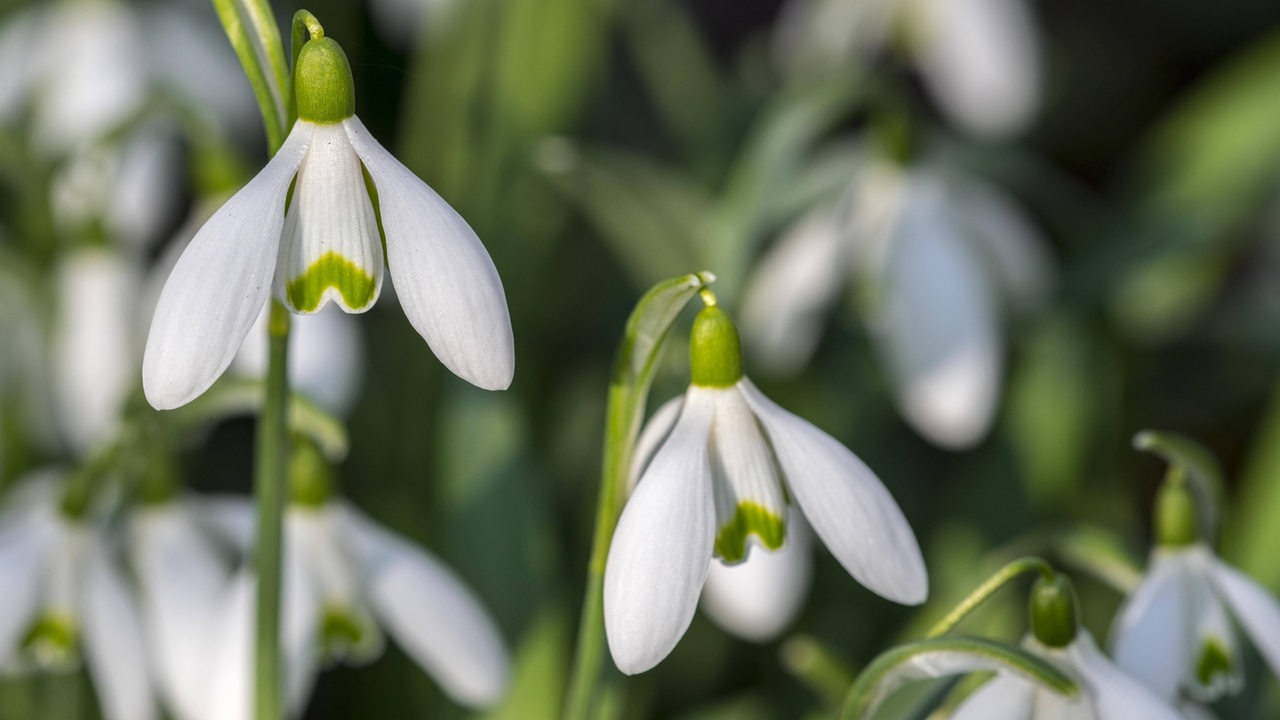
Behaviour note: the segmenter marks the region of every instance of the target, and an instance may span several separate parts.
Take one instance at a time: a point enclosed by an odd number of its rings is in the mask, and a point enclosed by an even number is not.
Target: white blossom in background
[[[709,306],[695,320],[691,344],[692,381],[678,409],[660,409],[638,442],[638,459],[656,446],[623,510],[609,548],[603,590],[606,636],[616,666],[629,675],[651,669],[669,654],[689,627],[713,562],[740,563],[756,552],[781,550],[787,542],[789,505],[796,507],[833,555],[855,579],[884,598],[906,604],[920,604],[927,595],[928,577],[916,539],[900,509],[876,475],[849,450],[815,426],[772,403],[742,374],[738,337],[731,320],[718,307]]]
[[[967,698],[951,716],[951,720],[1160,720],[1184,720],[1180,713],[1134,678],[1128,675],[1102,654],[1087,631],[1081,629],[1070,644],[1062,648],[1048,648],[1030,637],[1022,644],[1030,651],[1055,665],[1077,683],[1079,691],[1075,697],[1068,698],[1021,677],[1010,674],[998,674]]]
[[[382,286],[385,238],[386,261],[406,316],[446,367],[469,382],[485,389],[506,389],[514,375],[514,343],[502,283],[484,245],[458,213],[379,144],[354,114],[354,91],[345,55],[331,39],[311,39],[299,55],[296,94],[300,116],[281,148],[260,173],[224,205],[195,236],[178,261],[158,301],[144,355],[143,380],[146,397],[158,410],[182,406],[206,390],[227,369],[272,291],[294,313],[314,313],[331,302],[346,312],[364,312],[377,300]],[[367,170],[379,202],[377,216],[364,179]],[[287,216],[284,209],[291,185],[294,189]],[[346,96],[332,89],[345,86]]]
[[[998,191],[979,180],[927,164],[906,168],[868,155],[861,159],[847,194],[835,205],[821,207],[797,222],[761,259],[745,293],[742,327],[747,344],[766,368],[777,373],[794,373],[811,358],[826,324],[824,318],[852,278],[863,315],[884,365],[901,415],[921,434],[939,446],[958,449],[974,445],[988,433],[1000,397],[1005,349],[1004,320],[1040,305],[1051,288],[1052,275],[1047,242],[1024,214]]]
[[[315,506],[291,503],[285,518],[282,648],[286,671],[286,698],[294,715],[302,710],[320,667],[340,661],[359,663],[371,661],[382,653],[384,632],[456,701],[471,708],[490,707],[502,698],[510,679],[509,657],[500,633],[481,604],[456,575],[430,554],[381,526],[344,501],[331,500]],[[251,716],[252,682],[253,576],[244,570],[221,601],[225,612],[217,626],[220,639],[211,652],[216,670],[210,681],[210,720],[248,720]],[[253,533],[251,505],[241,500],[205,506],[206,517],[247,546]]]
[[[1179,547],[1159,546],[1153,551],[1147,574],[1117,615],[1113,636],[1116,661],[1123,669],[1172,702],[1184,692],[1197,701],[1211,702],[1240,689],[1244,684],[1243,665],[1234,624],[1238,624],[1257,648],[1274,674],[1280,677],[1280,603],[1258,583],[1220,560],[1201,542]]]
[[[134,263],[119,252],[103,248],[83,248],[66,253],[60,258],[55,275],[57,310],[53,332],[53,391],[57,406],[57,419],[68,444],[81,456],[115,435],[126,397],[136,387],[140,360],[140,344],[137,299],[141,273]]]
[[[333,307],[328,307],[313,315],[293,316],[288,356],[289,376],[292,389],[308,396],[330,411],[344,417],[355,404],[364,374],[363,335],[355,319]],[[265,306],[250,330],[231,365],[232,372],[250,377],[260,378],[265,376],[269,353],[267,330],[269,308]]]
[[[775,39],[775,51],[785,71],[796,77],[840,71],[853,63],[862,62],[892,44],[918,69],[930,94],[950,120],[971,133],[992,137],[1015,133],[1026,125],[1041,103],[1041,44],[1026,0],[792,0],[784,8]]]
[[[150,656],[153,660],[154,678],[158,693],[173,716],[179,720],[197,720],[206,716],[209,679],[214,670],[211,661],[211,653],[231,579],[231,569],[199,519],[200,505],[181,498],[158,503],[140,505],[130,515],[129,557],[138,582],[142,624]]]
[[[111,542],[93,517],[73,518],[62,511],[63,484],[57,472],[40,472],[27,477],[10,493],[0,514],[0,643],[0,673],[21,674],[37,671],[71,671],[83,659],[106,720],[155,720],[158,716],[135,598],[110,553]]]

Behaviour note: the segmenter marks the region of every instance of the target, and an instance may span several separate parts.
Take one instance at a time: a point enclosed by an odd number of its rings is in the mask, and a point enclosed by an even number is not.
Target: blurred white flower
[[[627,675],[647,671],[667,656],[687,630],[714,558],[730,564],[745,561],[752,545],[778,551],[786,541],[788,503],[796,505],[819,537],[852,576],[873,591],[898,603],[919,604],[927,595],[927,575],[917,542],[900,509],[874,473],[845,447],[818,428],[772,403],[742,374],[736,332],[724,313],[714,306],[704,309],[695,321],[691,354],[693,380],[678,411],[655,415],[669,430],[654,426],[643,433],[651,438],[662,438],[621,515],[608,553],[603,596],[606,633],[615,664]]]
[[[332,307],[327,307],[316,314],[295,316],[292,322],[288,355],[289,375],[292,388],[305,394],[327,409],[340,415],[346,415],[357,399],[364,368],[363,338],[359,324],[350,316]],[[264,305],[263,310],[248,333],[232,363],[231,371],[251,377],[265,377],[269,350],[267,331],[269,307]]]
[[[1274,673],[1280,677],[1280,607],[1275,598],[1249,577],[1222,562],[1201,542],[1180,547],[1158,546],[1152,553],[1147,575],[1119,612],[1113,632],[1116,661],[1123,669],[1172,702],[1182,689],[1197,701],[1210,702],[1243,687],[1243,668],[1231,616],[1244,629]]]
[[[182,406],[206,390],[228,367],[275,285],[277,295],[293,313],[314,313],[331,301],[347,312],[361,312],[372,306],[380,293],[383,270],[383,239],[398,298],[411,323],[450,371],[487,390],[508,388],[514,372],[513,338],[501,280],[486,250],[462,217],[375,141],[353,112],[354,100],[349,67],[339,46],[327,38],[309,40],[298,59],[296,92],[300,117],[281,148],[261,172],[222,207],[195,236],[176,265],[159,299],[144,355],[143,380],[147,399],[160,410]],[[379,203],[377,214],[364,179],[366,170]],[[315,68],[316,81],[307,82],[309,68]],[[293,187],[287,215],[284,207]],[[346,87],[346,96],[332,88]]]
[[[292,503],[287,510],[285,525],[282,648],[286,672],[286,695],[293,713],[301,711],[320,665],[330,661],[367,662],[382,652],[384,631],[455,700],[470,707],[489,707],[503,697],[509,680],[509,658],[500,634],[481,604],[454,573],[430,554],[380,526],[346,502],[331,500],[315,506]],[[252,682],[253,577],[246,571],[240,574],[223,602],[226,612],[218,626],[220,641],[213,649],[215,671],[209,695],[211,720],[235,720],[251,718]],[[248,502],[227,504],[212,510],[218,522],[242,539],[253,532]]]
[[[1182,716],[1135,679],[1127,675],[1100,652],[1089,633],[1081,628],[1070,644],[1062,648],[1049,648],[1029,637],[1023,644],[1028,650],[1052,663],[1075,680],[1080,692],[1072,698],[1058,694],[1024,678],[1009,674],[998,674],[966,699],[951,717],[955,720],[1134,720],[1182,720]]]
[[[918,68],[929,92],[950,119],[971,133],[990,136],[1006,135],[1023,128],[1039,106],[1041,89],[1040,42],[1026,0],[793,0],[785,7],[775,38],[775,49],[785,70],[793,76],[830,73],[882,50],[894,40],[900,40],[897,48]]]
[[[131,261],[118,252],[102,248],[84,248],[65,253],[60,258],[55,277],[57,305],[53,339],[53,390],[58,412],[57,419],[70,446],[83,457],[95,446],[112,438],[116,432],[125,400],[136,385],[140,355],[137,297],[141,274]]]
[[[199,521],[200,507],[183,498],[139,506],[130,516],[130,559],[139,584],[143,626],[150,656],[154,661],[154,673],[158,692],[173,715],[181,720],[194,720],[205,717],[209,679],[214,670],[211,660],[211,651],[231,579],[230,568]]]
[[[963,177],[929,165],[905,168],[867,156],[860,162],[849,191],[837,206],[820,208],[795,224],[762,259],[747,288],[743,312],[744,336],[765,366],[776,372],[794,372],[811,358],[823,331],[822,315],[837,300],[848,275],[854,275],[865,318],[888,372],[900,412],[915,429],[938,446],[963,449],[980,441],[989,429],[999,399],[1005,347],[1001,310],[1024,311],[1042,302],[1052,283],[1046,242],[1025,216],[996,190],[973,178]]]
[[[28,477],[7,497],[0,519],[0,673],[73,670],[83,657],[106,720],[151,720],[158,717],[150,683],[149,664],[134,598],[108,550],[111,542],[92,518],[72,518],[63,508],[63,485],[59,473],[41,472]]]

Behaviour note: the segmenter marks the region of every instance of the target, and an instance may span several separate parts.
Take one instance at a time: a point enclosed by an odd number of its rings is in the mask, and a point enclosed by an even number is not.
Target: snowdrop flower
[[[1192,501],[1185,484],[1165,482],[1156,513],[1158,543],[1152,553],[1147,575],[1119,612],[1113,633],[1116,663],[1170,701],[1178,699],[1180,689],[1199,702],[1211,702],[1243,688],[1243,667],[1232,619],[1242,627],[1275,674],[1280,677],[1280,603],[1255,581],[1220,560],[1198,537]]]
[[[75,668],[82,654],[106,720],[152,720],[158,717],[150,685],[148,665],[137,610],[124,579],[108,553],[109,542],[102,530],[80,510],[69,510],[58,473],[42,473],[25,481],[13,491],[0,518],[0,627],[0,672],[62,671]]]
[[[142,621],[148,650],[153,659],[157,691],[175,717],[186,720],[204,717],[210,668],[209,659],[221,606],[231,580],[231,571],[199,520],[200,505],[184,498],[163,498],[148,502],[130,514],[131,541],[129,549],[131,563],[139,583]]]
[[[341,661],[356,663],[372,661],[383,652],[383,630],[456,701],[473,708],[489,707],[502,698],[509,680],[509,658],[501,636],[481,604],[453,572],[425,551],[374,522],[349,503],[332,497],[329,481],[313,475],[299,482],[296,470],[291,470],[293,499],[286,512],[285,525],[282,648],[285,658],[287,697],[291,708],[300,712],[320,665]],[[213,719],[234,720],[251,718],[252,680],[253,579],[246,571],[235,580],[224,605],[229,609],[220,624],[222,640],[213,650],[218,669],[210,696]],[[253,535],[251,504],[244,502],[213,509],[214,521],[241,539]]]
[[[83,457],[96,445],[114,437],[125,400],[134,387],[138,365],[137,298],[140,275],[136,267],[120,253],[103,248],[76,249],[61,258],[55,274],[55,286],[58,299],[53,341],[54,393],[58,411],[57,418],[71,447]]]
[[[1065,697],[1017,675],[999,674],[966,699],[952,716],[952,720],[1049,720],[1134,720],[1181,720],[1181,715],[1135,679],[1127,675],[1100,652],[1090,634],[1077,626],[1074,593],[1070,583],[1064,575],[1038,580],[1033,590],[1030,609],[1032,632],[1023,644],[1026,649],[1055,665],[1077,683],[1079,691],[1074,697]]]
[[[146,397],[157,409],[177,408],[202,393],[226,370],[274,287],[278,298],[294,313],[315,313],[330,301],[346,312],[366,311],[379,297],[383,272],[383,237],[389,267],[402,306],[411,323],[450,371],[485,389],[504,389],[510,384],[514,370],[513,340],[503,289],[494,265],[474,232],[454,210],[375,141],[354,113],[354,91],[349,65],[340,47],[330,39],[317,36],[304,45],[294,69],[298,119],[280,150],[257,176],[226,203],[197,234],[179,260],[161,294],[144,354],[143,378]],[[364,171],[372,181],[366,189]]]
[[[900,49],[922,74],[926,88],[950,120],[972,133],[989,136],[1007,135],[1024,127],[1040,103],[1040,45],[1028,5],[1020,0],[794,0],[785,7],[775,44],[784,67],[795,77],[843,68],[850,62],[879,51],[895,37],[903,39]]]
[[[796,224],[760,262],[744,299],[744,331],[748,342],[774,371],[793,372],[810,359],[823,330],[822,314],[835,303],[848,276],[856,278],[866,320],[888,373],[899,411],[910,425],[935,444],[955,450],[973,446],[987,434],[999,403],[1005,347],[1001,310],[1025,311],[1040,303],[1051,283],[1047,244],[1026,217],[1001,194],[976,179],[955,175],[927,163],[907,168],[865,154],[846,195],[837,206],[819,208]]]
[[[732,565],[746,560],[753,545],[768,551],[780,551],[788,537],[788,502],[794,502],[819,537],[855,579],[889,600],[918,605],[927,595],[927,576],[918,545],[903,515],[875,474],[835,439],[769,401],[743,376],[736,328],[722,309],[710,304],[695,319],[691,343],[691,385],[675,418],[636,486],[620,518],[608,554],[603,597],[607,638],[616,665],[631,675],[652,668],[670,652],[689,626],[713,558]]]

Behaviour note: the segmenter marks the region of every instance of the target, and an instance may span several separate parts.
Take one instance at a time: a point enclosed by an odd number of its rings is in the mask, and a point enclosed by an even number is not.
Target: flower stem
[[[930,639],[936,638],[950,631],[965,617],[987,599],[1010,581],[1025,573],[1037,572],[1046,578],[1052,578],[1055,574],[1051,565],[1039,557],[1024,557],[1010,562],[993,574],[956,606],[927,632],[925,638]]]
[[[255,492],[257,499],[257,544],[255,568],[258,579],[256,607],[255,670],[255,719],[260,720],[278,720],[284,716],[281,700],[280,627],[282,572],[282,532],[288,445],[286,408],[288,396],[287,353],[290,319],[287,309],[274,299],[271,303],[269,325],[269,353],[264,402],[259,420]]]
[[[592,550],[588,566],[587,586],[580,621],[564,716],[569,720],[593,720],[600,717],[598,704],[602,695],[598,690],[605,644],[603,597],[604,575],[611,538],[622,510],[622,491],[625,486],[652,376],[667,333],[681,310],[691,298],[714,280],[714,274],[703,272],[673,278],[656,285],[638,302],[629,319],[618,350],[608,392],[601,481]]]

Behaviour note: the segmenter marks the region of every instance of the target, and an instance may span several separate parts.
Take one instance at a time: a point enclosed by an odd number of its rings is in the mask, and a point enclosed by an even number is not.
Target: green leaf
[[[1238,505],[1232,521],[1224,527],[1224,554],[1237,562],[1240,568],[1274,592],[1280,590],[1280,563],[1276,563],[1276,548],[1280,546],[1280,385],[1272,393],[1269,404],[1258,424],[1258,430],[1251,443],[1249,452],[1240,477]]]
[[[1009,672],[1061,694],[1073,695],[1079,690],[1073,680],[1051,664],[1023,649],[996,641],[977,638],[939,638],[899,646],[880,655],[857,679],[846,697],[842,717],[848,720],[865,720],[872,717],[883,702],[899,687],[911,681],[984,671]]]
[[[544,155],[552,155],[543,164],[555,186],[582,210],[614,252],[621,266],[633,275],[638,284],[645,286],[689,267],[702,265],[701,231],[710,217],[712,204],[704,192],[689,180],[649,159],[623,151],[577,147],[556,140],[554,145],[546,146]]]

